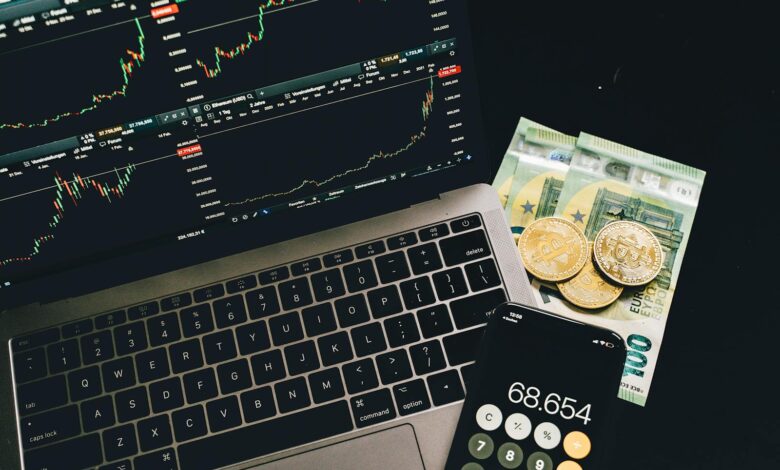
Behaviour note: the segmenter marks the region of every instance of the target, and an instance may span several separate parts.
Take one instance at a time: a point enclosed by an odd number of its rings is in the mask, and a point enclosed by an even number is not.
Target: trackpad
[[[256,467],[259,470],[314,469],[353,470],[400,468],[412,470],[425,470],[414,430],[411,425],[407,424],[401,426],[346,441],[330,446],[296,455]]]

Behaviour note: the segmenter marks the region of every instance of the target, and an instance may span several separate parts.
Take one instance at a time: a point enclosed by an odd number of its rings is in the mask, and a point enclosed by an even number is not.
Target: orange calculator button
[[[563,444],[564,449],[567,455],[575,459],[582,459],[588,456],[591,451],[591,442],[587,435],[579,431],[573,431],[568,433],[564,439]]]

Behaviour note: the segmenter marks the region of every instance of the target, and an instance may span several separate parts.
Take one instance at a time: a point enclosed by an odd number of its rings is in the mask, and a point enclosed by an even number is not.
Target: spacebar
[[[350,431],[353,427],[351,416],[346,400],[311,409],[291,415],[249,426],[178,446],[180,467],[184,469],[215,469],[253,459],[276,452]]]

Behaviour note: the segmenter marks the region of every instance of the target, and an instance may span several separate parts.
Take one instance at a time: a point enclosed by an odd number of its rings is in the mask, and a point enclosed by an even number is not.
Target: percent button
[[[538,446],[545,450],[549,450],[557,447],[561,440],[561,434],[559,428],[554,424],[549,422],[545,422],[538,425],[534,431],[534,439]]]

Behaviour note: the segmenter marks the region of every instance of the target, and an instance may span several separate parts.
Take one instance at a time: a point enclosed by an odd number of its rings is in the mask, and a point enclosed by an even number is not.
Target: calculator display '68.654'
[[[590,420],[591,404],[589,403],[578,408],[577,400],[569,397],[563,397],[557,393],[550,393],[542,398],[542,391],[537,387],[532,386],[527,388],[522,382],[515,382],[509,387],[508,397],[509,401],[516,404],[522,404],[527,407],[533,409],[537,409],[551,415],[557,415],[564,419],[569,420],[577,418],[582,420],[585,426]]]

